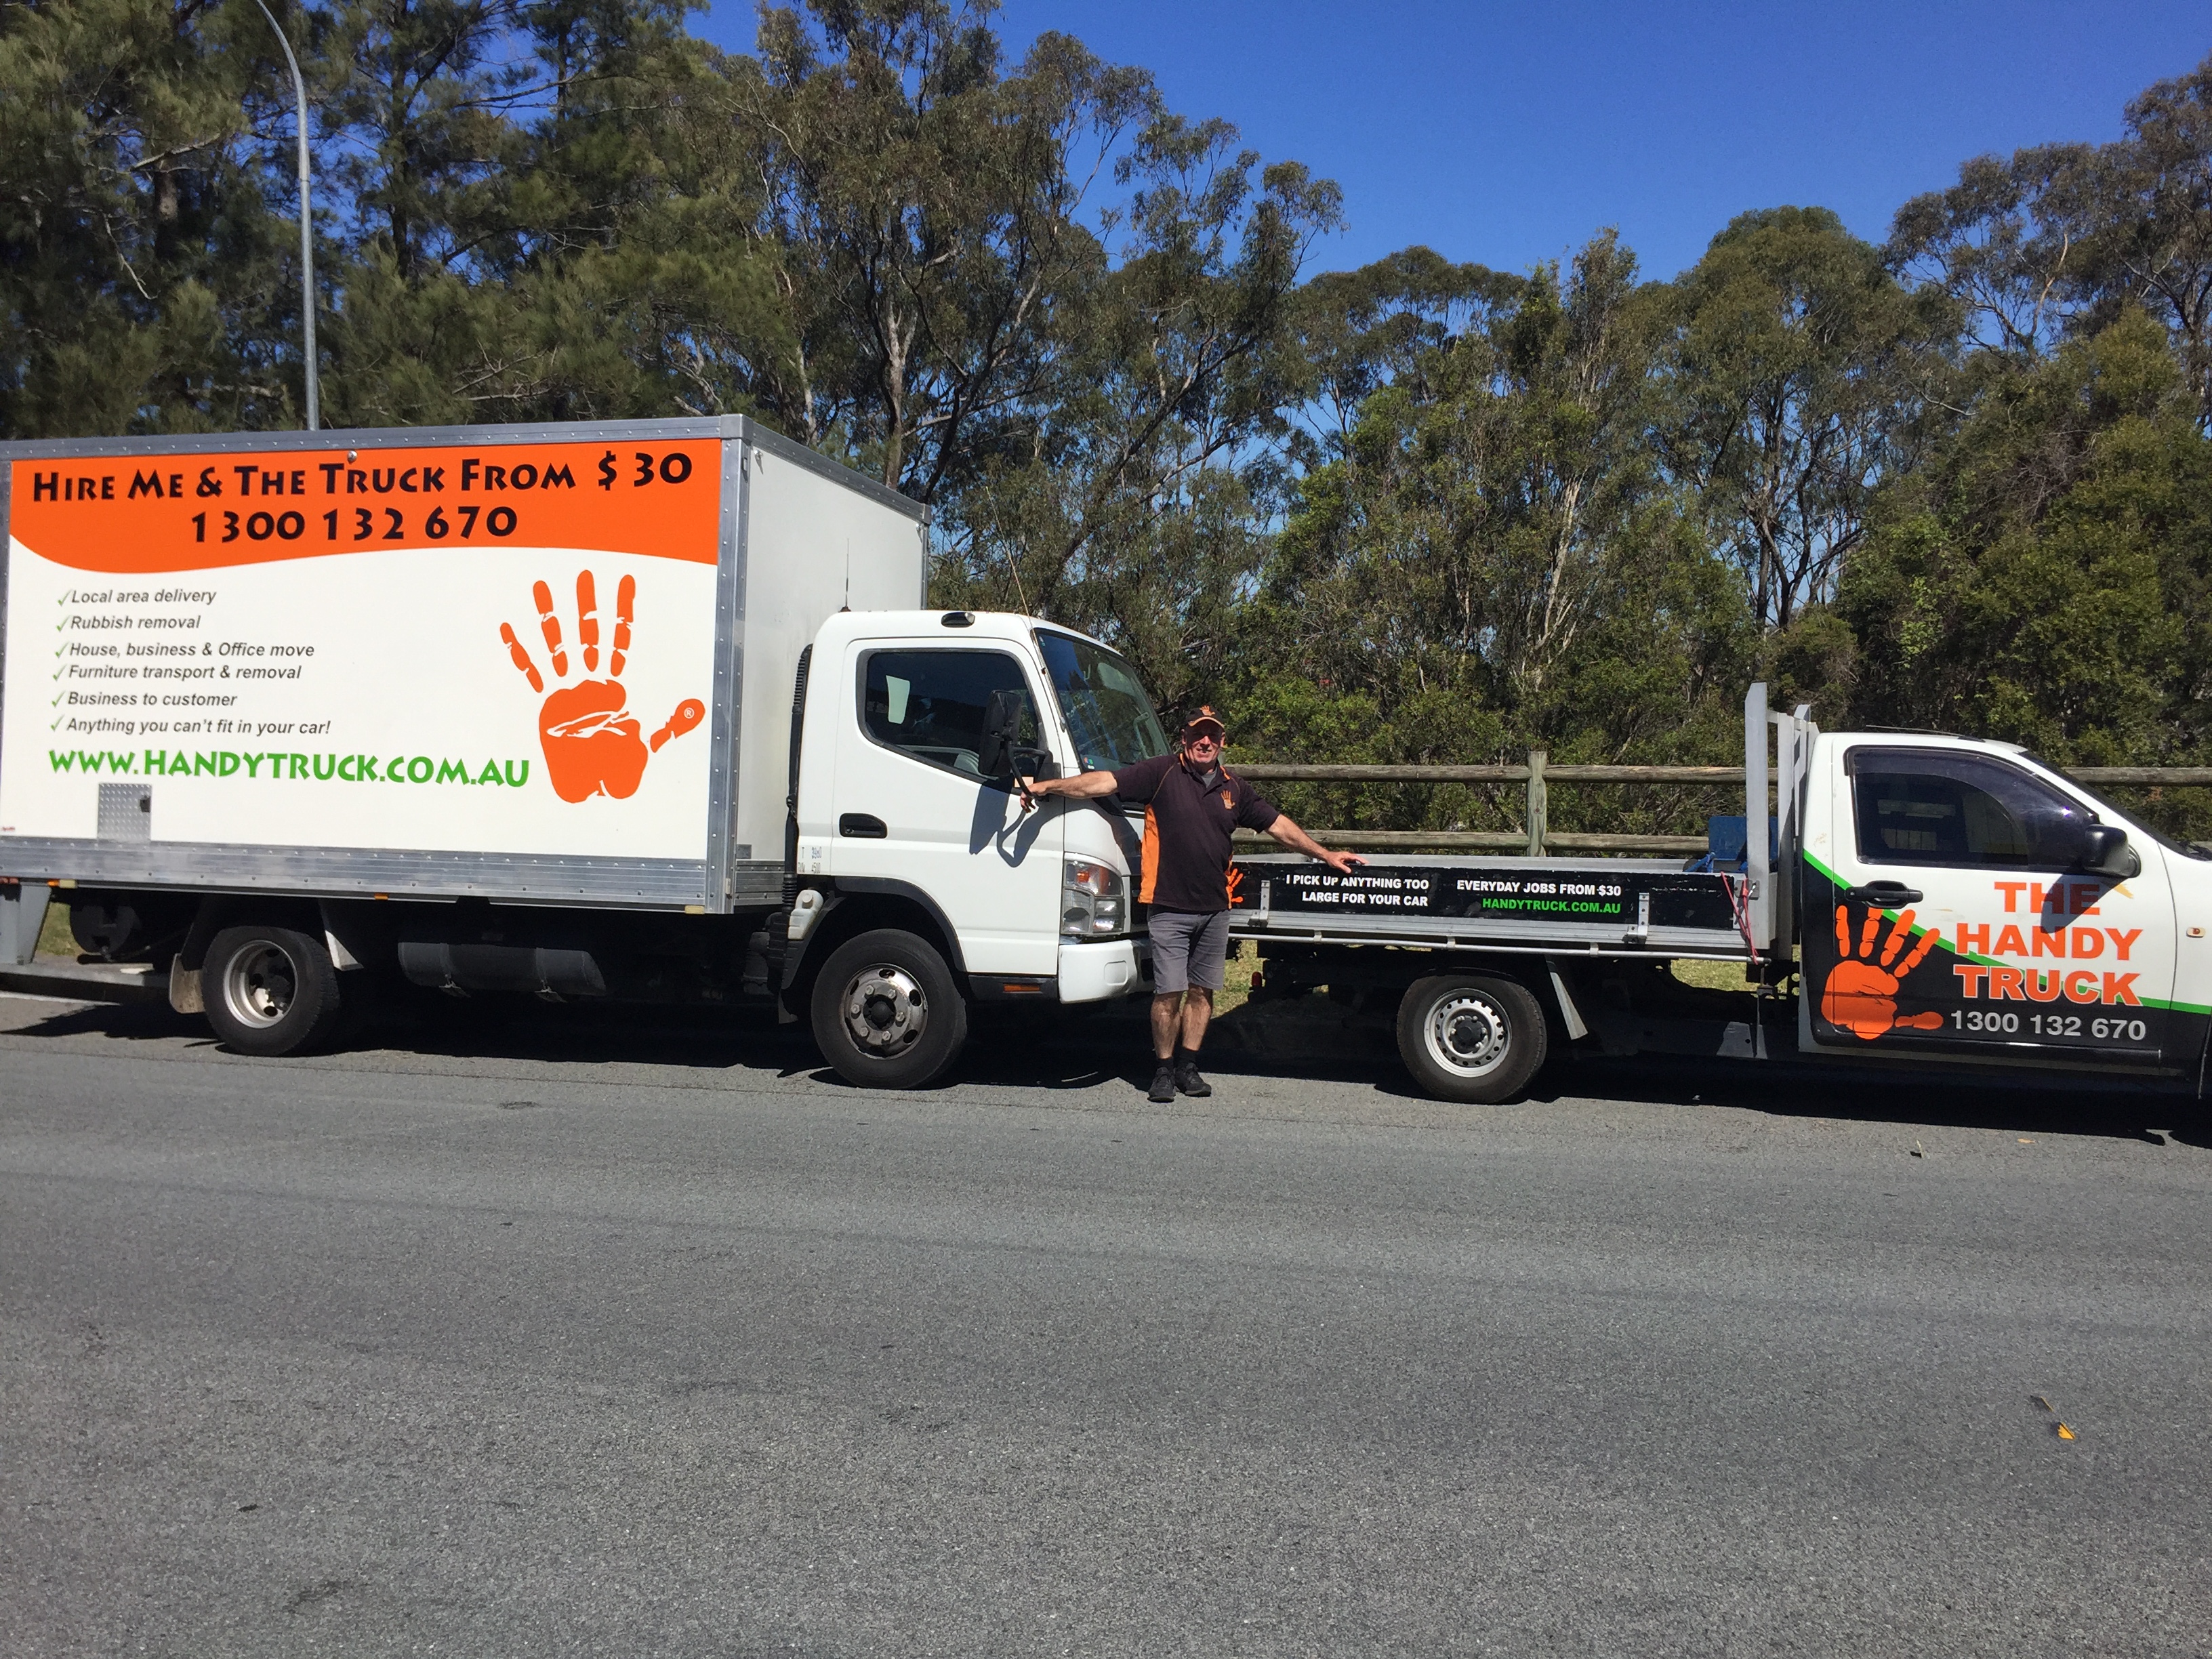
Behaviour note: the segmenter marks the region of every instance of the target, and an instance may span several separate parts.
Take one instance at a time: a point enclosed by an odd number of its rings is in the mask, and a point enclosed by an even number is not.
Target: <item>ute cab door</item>
[[[1043,707],[1031,667],[1015,644],[988,638],[941,638],[862,639],[847,646],[840,672],[847,678],[835,743],[834,814],[828,871],[846,890],[872,890],[915,898],[948,926],[967,973],[1048,977],[1057,974],[1062,877],[1060,814],[1024,810],[1012,778],[983,775],[984,732],[994,692],[1021,701],[1018,745],[1050,750],[1036,713]]]
[[[1827,833],[1808,845],[1802,874],[1801,1040],[1825,1052],[1905,1053],[1923,1060],[2057,1060],[2103,1066],[2149,1069],[2195,1062],[2201,1034],[2172,1028],[2177,929],[2165,854],[2154,838],[2027,758],[1996,748],[1928,740],[1828,738]]]

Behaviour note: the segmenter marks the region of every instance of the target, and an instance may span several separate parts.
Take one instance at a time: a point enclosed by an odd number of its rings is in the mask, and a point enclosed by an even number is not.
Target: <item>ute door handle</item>
[[[887,837],[887,828],[883,820],[872,815],[862,813],[846,813],[840,816],[838,827],[841,837],[881,839]]]
[[[1924,894],[1899,882],[1883,879],[1846,890],[1846,897],[1852,901],[1881,908],[1889,908],[1922,902]]]

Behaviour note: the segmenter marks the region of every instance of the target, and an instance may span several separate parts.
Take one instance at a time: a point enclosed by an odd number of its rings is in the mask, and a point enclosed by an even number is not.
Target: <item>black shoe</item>
[[[1212,1091],[1198,1070],[1194,1060],[1185,1060],[1176,1066],[1174,1075],[1174,1084],[1182,1095],[1194,1097],[1209,1097]]]
[[[1147,1097],[1153,1103],[1170,1103],[1176,1099],[1177,1076],[1174,1068],[1168,1061],[1158,1062]]]

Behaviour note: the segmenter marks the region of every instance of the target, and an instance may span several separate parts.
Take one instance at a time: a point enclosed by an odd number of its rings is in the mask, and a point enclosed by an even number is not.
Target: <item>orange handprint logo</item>
[[[627,694],[620,682],[630,641],[636,581],[626,574],[618,584],[615,623],[605,678],[557,686],[546,696],[539,714],[541,744],[554,790],[564,800],[575,804],[599,794],[624,799],[637,791],[648,758],[668,741],[696,728],[704,718],[705,706],[696,698],[685,698],[648,742],[642,738],[641,724],[627,709]],[[576,577],[577,629],[583,671],[589,675],[599,667],[599,631],[593,575],[586,569]],[[540,580],[532,591],[554,677],[565,681],[569,663],[549,586]],[[511,624],[501,623],[501,636],[534,692],[545,693],[545,682]]]
[[[1923,960],[1938,939],[1936,929],[1929,929],[1900,963],[1897,958],[1911,933],[1914,913],[1905,909],[1892,924],[1877,962],[1875,951],[1881,916],[1879,911],[1868,912],[1854,951],[1847,906],[1838,905],[1834,921],[1840,960],[1826,979],[1821,992],[1820,1010],[1823,1018],[1869,1042],[1898,1029],[1935,1030],[1942,1028],[1945,1016],[1934,1011],[1899,1017],[1895,1002],[1902,981]]]

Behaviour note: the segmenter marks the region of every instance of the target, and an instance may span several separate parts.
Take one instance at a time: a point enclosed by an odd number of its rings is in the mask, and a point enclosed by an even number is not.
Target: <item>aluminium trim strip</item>
[[[925,526],[930,522],[933,509],[850,466],[813,450],[745,416],[725,416],[724,435],[741,439],[764,453],[838,483],[869,498],[878,505],[891,507]]]
[[[0,733],[5,731],[8,621],[11,547],[12,468],[0,465]]]
[[[746,480],[750,470],[749,448],[742,440],[725,440],[720,447],[717,569],[712,671],[709,771],[706,832],[707,907],[718,913],[728,909],[730,885],[728,876],[737,784],[736,767],[743,686],[742,633]]]
[[[490,896],[544,903],[568,902],[640,909],[679,909],[705,903],[708,867],[703,860],[589,858],[423,850],[336,849],[163,842],[119,843],[53,838],[9,837],[0,841],[0,870],[21,879],[277,891],[334,896],[360,896],[370,891],[424,897]],[[781,868],[777,862],[748,860],[734,871],[733,890],[770,902],[781,892]]]
[[[51,439],[0,443],[0,462],[209,453],[275,453],[358,448],[416,447],[473,444],[489,446],[523,443],[712,440],[736,435],[720,417],[366,428],[240,434],[200,434],[160,437]]]

